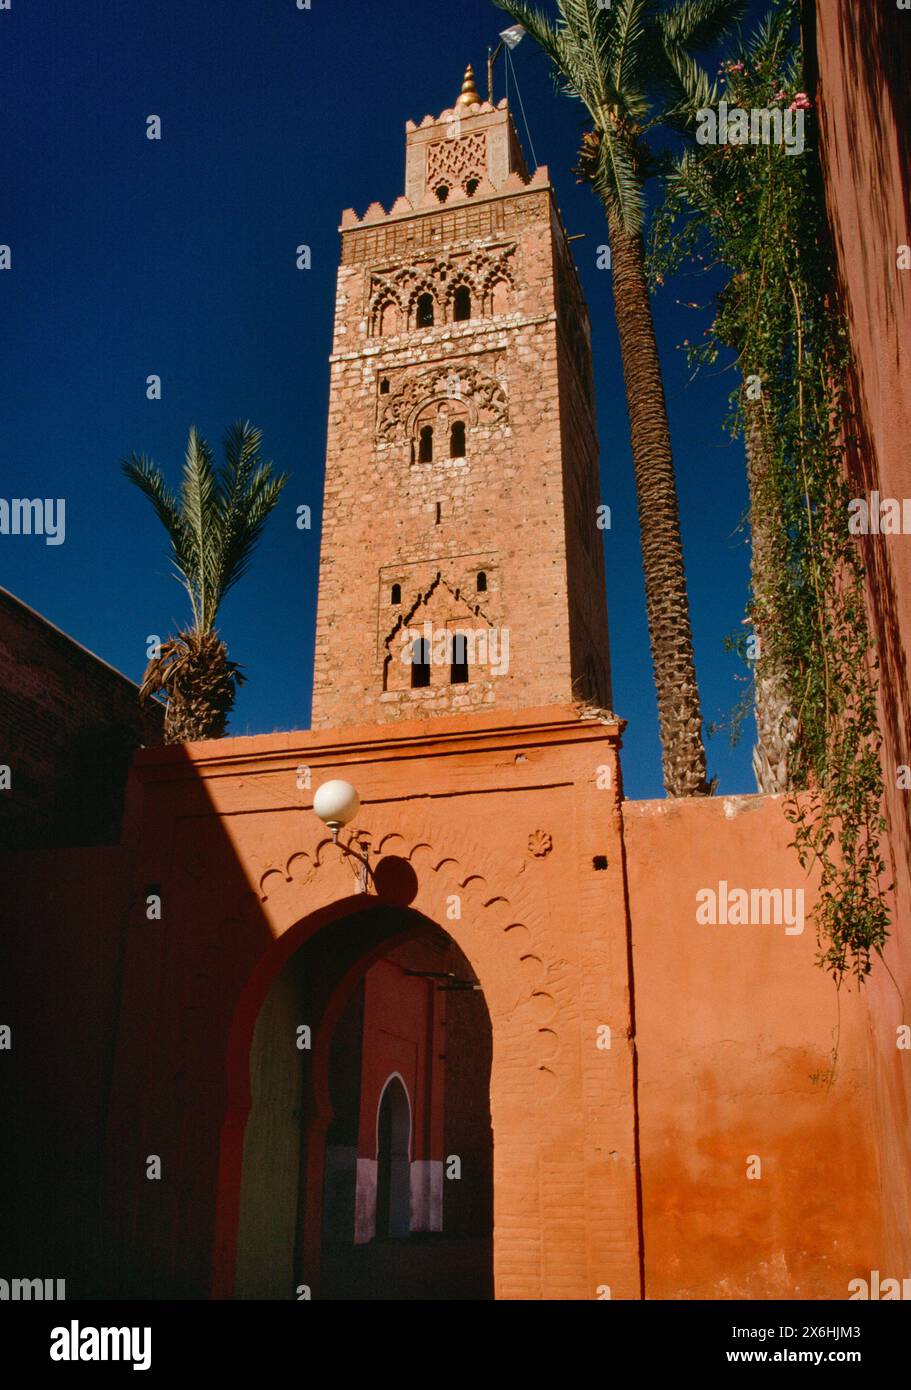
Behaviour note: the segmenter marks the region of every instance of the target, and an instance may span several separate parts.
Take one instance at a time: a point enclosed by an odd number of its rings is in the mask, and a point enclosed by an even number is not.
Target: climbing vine
[[[726,280],[704,342],[689,349],[692,364],[703,367],[734,351],[738,383],[732,395],[731,431],[759,443],[763,467],[751,471],[751,509],[761,512],[774,541],[764,553],[761,593],[755,582],[746,614],[763,641],[762,659],[780,674],[796,730],[788,759],[789,791],[785,803],[801,865],[820,869],[820,894],[815,914],[820,963],[840,984],[850,975],[862,982],[888,936],[889,917],[883,889],[881,737],[876,716],[877,665],[866,614],[863,566],[849,529],[844,447],[852,429],[845,381],[850,362],[847,332],[834,298],[835,268],[821,193],[814,110],[803,88],[793,0],[780,0],[751,43],[721,67],[720,84],[728,110],[780,112],[781,141],[696,143],[676,168],[652,225],[649,271],[658,285],[689,259],[705,270],[723,268]],[[719,97],[716,130],[723,125]]]

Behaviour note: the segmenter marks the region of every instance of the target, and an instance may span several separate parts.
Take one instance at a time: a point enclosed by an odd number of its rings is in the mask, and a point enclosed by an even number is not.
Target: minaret
[[[481,101],[470,65],[453,108],[406,126],[405,192],[387,212],[375,202],[360,219],[350,210],[343,215],[331,376],[312,722],[319,727],[576,702],[610,706],[607,614],[598,512],[599,495],[589,319],[546,167],[529,176],[507,104]]]

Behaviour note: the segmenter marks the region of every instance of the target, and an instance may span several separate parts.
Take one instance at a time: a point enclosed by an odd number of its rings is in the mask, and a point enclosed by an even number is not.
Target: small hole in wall
[[[388,394],[390,390],[390,383],[388,378],[383,378],[380,383],[380,394]]]
[[[401,585],[397,583],[392,585],[391,592],[391,603],[396,605],[401,603]]]
[[[442,517],[442,505],[439,501],[436,504],[436,511],[435,520],[436,524],[440,524]]]
[[[608,869],[608,861],[606,855],[597,855],[592,858],[593,869],[597,871],[602,871]]]

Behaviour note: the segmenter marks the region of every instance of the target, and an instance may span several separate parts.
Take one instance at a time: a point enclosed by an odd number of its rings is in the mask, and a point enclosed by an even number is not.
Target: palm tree
[[[245,679],[214,627],[221,601],[246,570],[254,547],[286,481],[285,475],[273,476],[271,463],[260,461],[261,431],[244,422],[230,426],[224,440],[225,464],[216,471],[210,448],[193,427],[190,431],[179,498],[172,495],[155,463],[135,453],[121,463],[124,473],[148,498],[168,534],[175,576],[189,595],[193,624],[165,642],[147,666],[140,692],[143,701],[162,694],[167,700],[164,734],[166,744],[221,737],[239,686]]]
[[[680,0],[666,8],[654,0],[617,0],[603,8],[594,0],[558,0],[556,23],[522,0],[493,0],[532,35],[550,59],[566,93],[584,105],[593,127],[583,135],[577,176],[591,185],[604,206],[609,230],[614,301],[623,365],[642,543],[648,625],[658,704],[664,784],[669,796],[710,794],[714,787],[708,783],[680,528],[678,499],[662,378],[646,277],[643,235],[645,181],[664,166],[647,141],[648,131],[661,122],[687,134],[695,127],[695,111],[711,103],[716,91],[691,55],[716,43],[743,14],[747,0]]]
[[[739,389],[739,419],[745,446],[751,549],[751,623],[759,645],[754,664],[753,701],[757,732],[752,761],[759,792],[787,793],[794,783],[791,765],[799,725],[789,693],[784,653],[775,638],[781,623],[779,579],[787,564],[784,526],[775,489],[775,441],[783,386],[790,388],[793,354],[781,354],[780,377],[772,380],[756,352],[755,336],[743,326],[749,321],[771,324],[775,267],[771,262],[773,246],[785,236],[797,249],[815,234],[801,222],[802,206],[794,203],[794,186],[801,178],[781,148],[765,144],[744,148],[731,160],[712,145],[697,145],[686,151],[666,182],[666,201],[653,225],[654,250],[670,269],[698,248],[711,253],[712,266],[725,265],[731,274],[720,295],[711,340],[695,353],[704,361],[714,361],[718,342],[735,351],[742,380]],[[796,7],[785,0],[760,23],[751,41],[739,44],[735,58],[726,64],[729,102],[746,109],[803,86],[796,32]],[[787,340],[790,325],[776,321],[777,331]],[[749,228],[749,255],[744,243],[743,227]],[[777,222],[768,226],[773,201]]]

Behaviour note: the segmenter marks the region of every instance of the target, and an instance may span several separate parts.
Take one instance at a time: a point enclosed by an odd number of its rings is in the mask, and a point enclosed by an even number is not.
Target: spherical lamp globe
[[[332,780],[321,785],[314,794],[313,810],[332,832],[334,837],[340,828],[352,820],[360,808],[360,801],[355,788],[348,782],[341,780]]]

